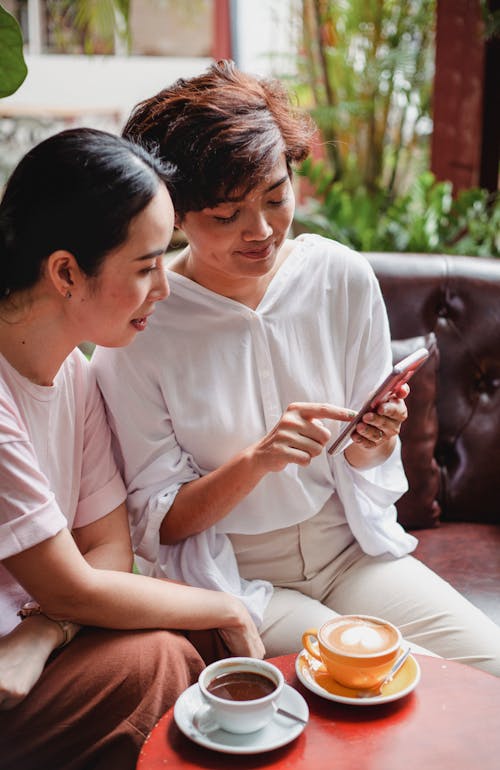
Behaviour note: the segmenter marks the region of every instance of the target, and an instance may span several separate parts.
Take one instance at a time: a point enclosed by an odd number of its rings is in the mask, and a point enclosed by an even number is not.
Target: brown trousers
[[[188,634],[193,644],[181,633],[165,631],[116,631],[88,628],[82,630],[68,646],[49,660],[39,681],[25,700],[12,710],[0,712],[0,770],[133,770],[142,744],[153,727],[182,691],[195,682],[205,662],[229,655],[216,632],[197,632]]]

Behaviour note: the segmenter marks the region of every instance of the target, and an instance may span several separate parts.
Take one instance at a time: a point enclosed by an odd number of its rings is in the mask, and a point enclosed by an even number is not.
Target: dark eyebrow
[[[269,187],[266,190],[266,192],[270,192],[278,187],[288,180],[289,178],[288,174],[286,174],[280,179],[274,183]]]
[[[247,193],[244,194],[238,197],[230,197],[224,198],[217,202],[214,207],[216,207],[219,205],[223,205],[224,203],[233,204],[241,202],[245,197]],[[288,173],[265,189],[264,193],[269,193],[283,184],[291,177],[289,177]],[[206,208],[212,208],[211,206]]]
[[[161,248],[154,251],[136,258],[136,261],[143,261],[159,257],[160,256],[164,256],[166,252],[167,248]]]

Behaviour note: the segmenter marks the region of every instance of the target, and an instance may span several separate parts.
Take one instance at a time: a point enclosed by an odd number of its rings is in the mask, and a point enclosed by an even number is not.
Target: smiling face
[[[80,326],[86,330],[83,338],[102,346],[115,347],[127,345],[135,338],[136,334],[146,328],[147,319],[152,313],[156,302],[168,296],[169,291],[163,264],[163,257],[172,236],[174,214],[170,198],[164,185],[160,185],[157,193],[147,206],[132,220],[126,241],[107,255],[97,276],[86,280],[86,286],[79,307]]]
[[[295,199],[284,155],[264,180],[241,199],[231,198],[212,208],[206,208],[200,211],[189,211],[179,223],[189,241],[189,252],[186,258],[185,274],[193,280],[210,289],[226,296],[234,296],[235,287],[272,275],[293,218]]]

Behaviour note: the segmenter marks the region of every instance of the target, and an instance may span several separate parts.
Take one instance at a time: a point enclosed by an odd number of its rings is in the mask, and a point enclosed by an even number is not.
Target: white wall
[[[77,119],[84,114],[90,121],[94,115],[119,114],[123,120],[137,102],[148,97],[180,76],[189,77],[203,71],[210,62],[209,58],[116,56],[27,55],[28,77],[16,93],[0,101],[0,117],[13,114],[28,115],[32,112],[36,116],[45,113],[74,115]],[[244,70],[260,74],[283,74],[294,69],[294,25],[297,21],[296,8],[298,0],[231,0],[237,27],[233,32],[237,63]]]
[[[55,131],[68,126],[83,125],[119,132],[131,110],[139,101],[149,97],[179,77],[190,77],[204,71],[212,59],[192,57],[86,56],[26,54],[28,73],[25,81],[14,95],[0,100],[0,187],[11,168],[30,147]],[[236,63],[244,70],[252,73],[281,75],[294,71],[297,15],[294,11],[299,0],[231,0],[236,27],[233,31]]]
[[[28,76],[16,93],[0,101],[0,117],[14,114],[40,116],[45,114],[57,116],[74,114],[76,122],[82,116],[87,117],[86,124],[91,124],[93,116],[102,121],[102,116],[116,114],[123,120],[137,102],[152,95],[181,76],[192,76],[204,70],[209,65],[209,59],[196,58],[91,56],[47,55],[27,55]]]
[[[264,75],[269,74],[280,75],[295,71],[297,25],[299,0],[231,0],[237,23],[237,29],[233,31],[235,46],[235,57],[240,68],[248,72]]]

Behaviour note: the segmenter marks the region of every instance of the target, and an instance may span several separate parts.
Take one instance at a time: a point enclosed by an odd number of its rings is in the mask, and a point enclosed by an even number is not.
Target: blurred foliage
[[[480,0],[480,2],[485,28],[485,37],[488,38],[498,37],[500,34],[500,9],[494,10],[492,9],[490,0]]]
[[[129,46],[129,26],[128,22],[129,6],[129,0],[47,0],[47,12],[50,34],[53,38],[60,52],[76,54],[113,54],[115,50],[115,38],[122,38]]]
[[[422,171],[426,166],[434,56],[435,0],[302,0],[302,52],[299,58],[298,95],[302,105],[308,108],[320,130],[325,159],[332,174],[332,183],[341,180],[346,188],[354,190],[361,185],[374,194],[380,190],[399,191],[404,187],[409,169],[420,163]]]
[[[47,7],[50,30],[59,50],[66,53],[105,54],[116,53],[117,41],[123,42],[126,52],[130,53],[132,49],[131,8],[131,0],[47,0]],[[184,18],[184,24],[189,25],[193,15],[199,11],[200,3],[196,0],[189,0],[181,4],[176,0],[153,0],[168,13],[171,9]]]
[[[483,190],[473,189],[454,195],[450,182],[438,182],[429,171],[429,139],[432,123],[430,111],[434,71],[436,0],[301,0],[302,35],[296,92],[300,104],[308,109],[319,128],[318,159],[308,159],[300,169],[312,197],[297,208],[294,229],[318,232],[362,251],[393,251],[438,252],[484,256],[500,256],[500,201]],[[495,19],[481,0],[485,17],[485,34],[495,34]]]
[[[318,196],[309,198],[296,209],[294,232],[303,231],[314,232],[339,241],[359,251],[415,252],[461,254],[486,257],[500,257],[500,199],[491,197],[486,190],[476,189],[463,190],[454,198],[451,182],[438,182],[429,170],[417,177],[408,191],[397,196],[391,196],[384,190],[369,192],[363,187],[350,191],[339,181],[334,181],[324,162],[306,160],[301,171],[317,189]]]

